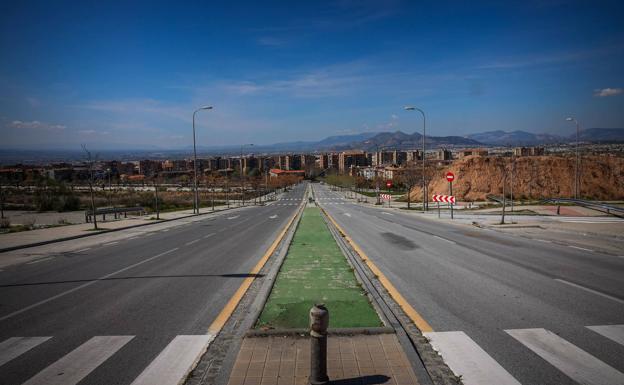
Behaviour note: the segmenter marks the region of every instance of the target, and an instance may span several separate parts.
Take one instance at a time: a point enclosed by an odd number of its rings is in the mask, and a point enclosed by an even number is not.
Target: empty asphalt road
[[[380,269],[431,328],[426,334],[451,368],[462,377],[465,384],[493,385],[510,384],[624,384],[624,258],[561,245],[533,240],[467,225],[453,225],[398,210],[389,210],[360,205],[323,185],[314,184],[316,199]]]
[[[0,271],[0,384],[144,384],[161,384],[188,369],[213,337],[206,334],[209,326],[297,209],[305,191],[303,183],[273,204],[231,210],[196,221],[102,244],[82,250],[52,254],[28,263],[7,267]]]

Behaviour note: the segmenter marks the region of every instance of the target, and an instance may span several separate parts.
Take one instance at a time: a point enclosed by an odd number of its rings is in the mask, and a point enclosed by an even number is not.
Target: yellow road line
[[[255,277],[264,266],[269,258],[274,252],[277,247],[280,243],[293,222],[299,213],[301,206],[300,206],[280,233],[259,261],[249,273],[252,276],[245,278],[243,282],[216,318],[208,328],[208,333],[216,335],[221,329],[227,321],[248,289],[254,281]]]
[[[341,234],[359,255],[361,259],[365,262],[391,296],[399,305],[407,315],[411,319],[421,332],[433,332],[432,328],[424,319],[406,300],[389,280],[356,243],[346,233],[331,216],[325,210],[321,208],[323,212],[340,232]]]

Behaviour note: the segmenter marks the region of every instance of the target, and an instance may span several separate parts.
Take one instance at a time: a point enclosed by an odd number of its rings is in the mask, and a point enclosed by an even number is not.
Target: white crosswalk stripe
[[[178,335],[173,340],[135,380],[131,385],[177,385],[185,378],[207,348],[210,342],[214,339],[214,335]]]
[[[587,326],[587,328],[593,331],[622,345],[624,345],[624,325],[605,325],[603,326]]]
[[[424,334],[430,341],[433,348],[440,354],[451,369],[456,375],[461,376],[463,384],[470,385],[521,385],[518,381],[491,357],[469,337],[464,332],[458,331],[450,332],[430,332]]]
[[[46,341],[53,337],[12,337],[0,343],[0,366],[1,366]]]
[[[97,336],[92,338],[77,348],[43,370],[23,384],[25,385],[71,385],[76,384],[131,340],[135,336]]]
[[[537,329],[520,329],[506,330],[507,333],[569,377],[574,380],[582,384],[591,385],[611,385],[624,384],[624,374],[548,330],[539,328]]]

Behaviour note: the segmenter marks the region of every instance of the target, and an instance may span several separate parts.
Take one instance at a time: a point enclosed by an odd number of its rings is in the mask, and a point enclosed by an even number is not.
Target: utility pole
[[[157,180],[159,174],[156,174],[156,178],[154,179],[155,197],[156,218],[156,219],[160,219],[159,214],[160,211],[159,206],[158,186]]]
[[[93,219],[94,226],[94,230],[98,230],[97,221],[97,217],[96,213],[95,202],[93,186],[94,179],[93,170],[93,161],[92,156],[90,152],[83,143],[82,147],[85,152],[87,156],[88,165],[89,169],[89,185],[91,204]]]
[[[192,120],[193,138],[194,168],[194,214],[199,214],[199,201],[198,192],[197,171],[197,157],[196,146],[195,123],[195,116],[198,111],[203,110],[210,110],[214,107],[210,106],[205,106],[199,108],[193,112]]]
[[[422,179],[423,201],[423,207],[424,211],[428,211],[428,197],[426,183],[426,177],[425,173],[426,165],[425,167],[426,157],[426,117],[424,111],[416,107],[411,106],[407,106],[403,108],[408,111],[412,111],[415,110],[419,111],[422,115],[423,119],[423,124],[422,147]]]
[[[241,145],[240,156],[240,170],[241,186],[242,204],[244,207],[245,201],[245,182],[243,164],[243,147],[246,146],[253,146],[253,144],[243,144]]]
[[[505,224],[505,220],[506,202],[505,192],[506,176],[506,170],[504,164],[503,165],[503,174],[502,193],[502,199],[503,201],[501,222],[500,223],[501,225]]]
[[[580,193],[580,165],[579,144],[580,130],[579,123],[576,118],[572,117],[567,117],[566,121],[574,122],[576,126],[576,146],[575,153],[576,151],[575,170],[574,195],[574,199],[579,199]]]

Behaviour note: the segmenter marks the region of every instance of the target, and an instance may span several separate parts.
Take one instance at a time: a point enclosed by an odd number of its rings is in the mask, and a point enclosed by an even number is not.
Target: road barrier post
[[[327,330],[329,323],[329,313],[324,304],[316,304],[311,309],[309,314],[310,318],[311,353],[311,368],[309,382],[312,385],[323,385],[328,383],[329,379],[327,375]]]

